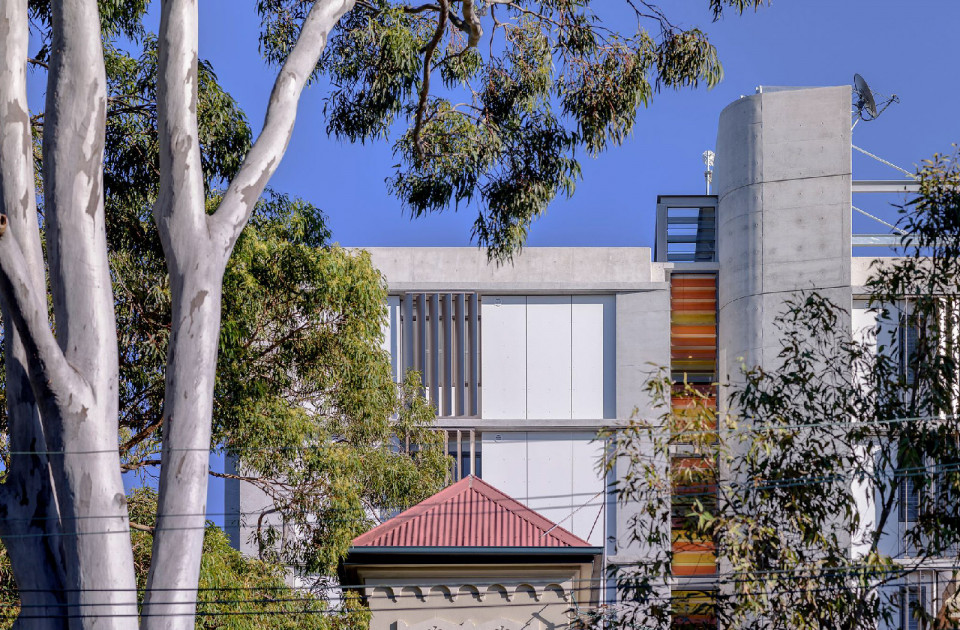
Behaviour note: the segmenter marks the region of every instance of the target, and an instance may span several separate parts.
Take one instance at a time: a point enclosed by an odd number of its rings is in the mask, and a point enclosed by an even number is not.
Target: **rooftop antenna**
[[[704,174],[706,183],[706,194],[710,196],[710,192],[713,175],[712,169],[714,164],[715,154],[713,151],[707,150],[702,155],[702,159],[706,167]]]
[[[898,96],[894,94],[884,100],[878,109],[877,100],[877,96],[884,97],[878,93],[875,93],[869,86],[864,78],[858,74],[854,74],[854,82],[853,91],[856,98],[855,106],[857,119],[854,121],[853,128],[860,121],[871,121],[879,117],[891,104],[900,102]]]

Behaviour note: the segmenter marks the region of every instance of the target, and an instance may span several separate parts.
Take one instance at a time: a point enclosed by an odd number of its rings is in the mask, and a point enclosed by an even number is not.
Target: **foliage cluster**
[[[522,246],[531,224],[557,195],[571,195],[580,173],[578,150],[593,156],[624,141],[633,130],[638,111],[658,89],[717,84],[722,78],[722,64],[703,30],[678,28],[654,3],[627,0],[621,4],[570,0],[443,0],[434,4],[389,0],[361,1],[338,25],[317,68],[317,77],[326,77],[332,88],[325,105],[328,133],[342,139],[364,142],[395,136],[394,151],[400,161],[387,183],[413,217],[474,203],[478,212],[472,235],[497,259],[508,258]],[[263,26],[260,46],[267,60],[280,64],[290,52],[313,3],[294,0],[258,0]],[[739,13],[764,4],[763,0],[710,0],[709,8],[715,21],[727,10]],[[439,70],[442,88],[431,87],[431,76]],[[627,29],[613,28],[615,22],[632,24]]]

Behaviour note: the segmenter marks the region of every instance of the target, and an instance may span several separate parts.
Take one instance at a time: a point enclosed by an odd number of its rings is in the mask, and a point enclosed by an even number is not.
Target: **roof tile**
[[[354,547],[591,547],[589,543],[550,521],[477,477],[470,475],[355,539],[351,542]]]

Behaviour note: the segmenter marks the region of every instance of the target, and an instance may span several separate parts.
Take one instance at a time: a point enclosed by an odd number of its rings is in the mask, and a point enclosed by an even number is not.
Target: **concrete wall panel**
[[[763,315],[762,301],[759,296],[750,296],[733,302],[725,306],[718,328],[719,338],[727,341],[722,346],[718,363],[719,375],[721,383],[729,378],[736,379],[741,372],[741,365],[756,365],[759,361],[764,338],[761,323]]]
[[[575,419],[598,419],[612,416],[607,414],[612,406],[615,385],[614,368],[615,339],[614,322],[614,296],[573,296],[571,315],[571,342],[572,346],[571,381],[571,417]]]
[[[527,417],[526,400],[527,349],[526,328],[526,298],[522,296],[484,296],[481,308],[482,325],[481,346],[483,397],[482,403],[484,417],[492,419],[521,419]]]
[[[569,419],[571,415],[571,296],[527,296],[527,368],[526,372],[527,394],[527,419]]]
[[[725,122],[719,126],[717,142],[717,166],[715,176],[716,191],[722,194],[760,181],[764,157],[760,149],[762,140],[761,131],[762,109],[759,97],[751,96],[739,100],[727,106],[721,114],[721,121]]]
[[[738,249],[728,249],[722,252],[721,265],[724,277],[721,283],[718,298],[718,307],[722,308],[731,302],[745,297],[762,293],[762,275],[750,272],[758,266],[763,254],[763,217],[761,212],[740,213],[733,217],[723,217],[719,225],[718,241],[738,240],[743,245]],[[755,187],[739,188],[739,191],[749,191]]]
[[[505,292],[520,294],[534,289],[539,293],[579,290],[598,292],[620,290],[615,287],[662,281],[662,266],[651,262],[651,249],[643,247],[528,247],[510,263],[499,265],[489,262],[484,251],[475,247],[368,247],[373,264],[384,274],[392,291],[446,291],[479,290],[490,293],[498,293],[497,287],[502,287]]]
[[[818,177],[831,177],[844,172],[849,173],[851,167],[849,153],[851,129],[849,112],[851,93],[848,86],[762,93],[762,124],[763,180],[767,182]],[[844,117],[838,116],[838,112],[844,112]]]
[[[616,295],[616,416],[618,420],[625,420],[631,417],[635,409],[641,417],[650,417],[661,413],[653,408],[649,397],[643,389],[644,383],[662,367],[670,368],[670,295],[667,289],[647,292],[621,293]]]
[[[483,461],[482,476],[484,480],[513,498],[523,502],[527,501],[527,469],[528,465],[526,432],[484,432],[482,437]]]

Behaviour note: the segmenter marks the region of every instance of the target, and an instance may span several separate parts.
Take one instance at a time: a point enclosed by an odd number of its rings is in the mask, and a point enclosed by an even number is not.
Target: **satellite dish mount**
[[[879,93],[872,90],[860,74],[855,74],[853,90],[855,101],[855,107],[857,120],[854,122],[854,126],[861,120],[865,121],[870,121],[879,117],[891,104],[900,102],[896,94],[886,97]],[[881,102],[878,107],[878,100]]]

